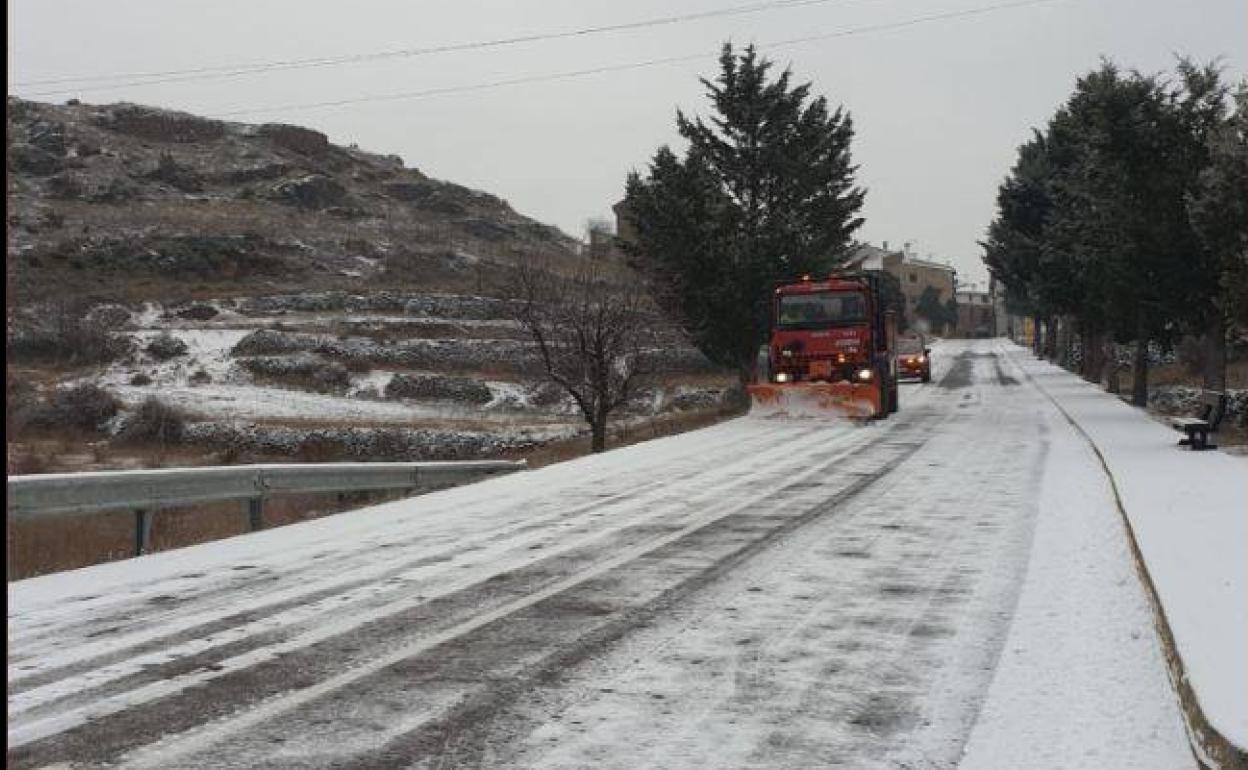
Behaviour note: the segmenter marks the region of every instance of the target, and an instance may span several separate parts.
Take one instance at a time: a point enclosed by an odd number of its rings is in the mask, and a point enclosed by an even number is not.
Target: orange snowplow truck
[[[868,274],[836,274],[824,280],[812,280],[807,275],[798,281],[779,284],[773,289],[770,338],[766,347],[760,350],[755,383],[749,387],[753,406],[783,412],[832,412],[859,418],[879,418],[898,410],[895,319],[893,312],[883,309],[878,276]]]

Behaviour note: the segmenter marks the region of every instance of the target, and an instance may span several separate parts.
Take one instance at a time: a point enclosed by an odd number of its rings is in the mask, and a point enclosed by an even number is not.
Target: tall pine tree
[[[1209,302],[1203,304],[1209,311],[1206,321],[1205,386],[1222,391],[1226,385],[1226,330],[1232,323],[1248,327],[1248,81],[1241,81],[1235,96],[1235,112],[1209,133],[1207,140],[1208,164],[1199,174],[1196,185],[1188,197],[1189,219],[1210,261],[1208,272],[1215,285]]]
[[[850,149],[853,130],[851,117],[839,107],[830,112],[825,97],[810,97],[810,84],[792,85],[790,70],[770,78],[772,64],[750,47],[738,56],[729,43],[720,56],[720,73],[714,81],[702,79],[714,111],[708,121],[678,112],[677,127],[690,146],[682,159],[665,146],[656,153],[645,176],[630,174],[627,183],[625,214],[633,226],[634,264],[649,278],[659,304],[678,318],[695,343],[710,359],[737,370],[744,381],[750,376],[756,352],[767,331],[767,296],[772,283],[807,273],[825,273],[845,260],[853,233],[864,221],[858,216],[866,193],[855,185]]]

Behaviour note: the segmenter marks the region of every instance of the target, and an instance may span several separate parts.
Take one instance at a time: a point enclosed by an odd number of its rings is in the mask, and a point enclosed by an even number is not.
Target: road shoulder
[[[1191,744],[1206,767],[1248,768],[1248,679],[1248,659],[1242,652],[1248,645],[1248,574],[1243,569],[1248,546],[1248,459],[1219,452],[1192,452],[1176,446],[1178,434],[1112,395],[1053,364],[1036,360],[1024,349],[1009,345],[1005,352],[1029,381],[1038,386],[1089,445],[1108,477],[1164,648],[1171,681],[1177,690]]]
[[[1043,478],[1039,512],[1027,575],[993,681],[960,765],[963,770],[998,769],[1129,767],[1162,770],[1194,766],[1175,695],[1167,678],[1161,643],[1153,627],[1147,599],[1132,568],[1128,541],[1114,506],[1112,493],[1092,451],[1054,409],[1047,409],[1051,443]]]

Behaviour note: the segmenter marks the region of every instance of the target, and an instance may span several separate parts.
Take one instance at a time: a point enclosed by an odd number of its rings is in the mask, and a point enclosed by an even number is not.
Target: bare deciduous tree
[[[572,397],[591,430],[593,452],[605,450],[608,421],[611,414],[636,394],[641,378],[648,373],[647,349],[655,343],[655,320],[641,287],[634,281],[609,275],[598,263],[587,263],[567,277],[528,262],[517,269],[512,295],[519,300],[517,318],[536,343],[547,376]]]

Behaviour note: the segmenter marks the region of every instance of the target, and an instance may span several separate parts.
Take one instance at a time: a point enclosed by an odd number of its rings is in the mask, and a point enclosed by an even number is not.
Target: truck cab
[[[858,405],[850,411],[870,413],[864,416],[882,416],[897,410],[895,336],[892,314],[883,310],[876,276],[869,275],[833,276],[822,280],[802,279],[777,285],[772,294],[771,331],[762,367],[771,390],[751,389],[754,396],[766,398],[768,392],[813,393],[821,403],[835,403],[838,399]]]

